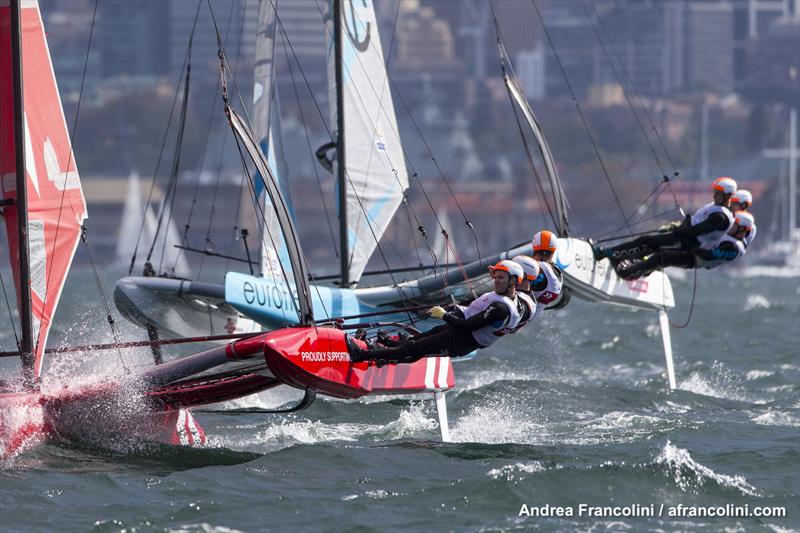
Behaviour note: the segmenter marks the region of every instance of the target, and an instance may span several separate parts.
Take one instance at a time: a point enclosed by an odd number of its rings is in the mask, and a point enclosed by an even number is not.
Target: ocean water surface
[[[207,448],[89,446],[80,442],[47,443],[27,450],[0,467],[0,528],[5,531],[59,530],[64,531],[441,531],[800,531],[800,288],[797,278],[729,277],[700,272],[691,323],[684,329],[672,328],[678,390],[667,391],[656,313],[572,301],[566,310],[546,313],[544,318],[469,360],[454,364],[457,386],[448,396],[452,443],[441,444],[435,408],[428,397],[391,397],[349,401],[321,398],[309,409],[292,415],[195,415],[211,439]],[[54,343],[69,336],[83,342],[109,340],[103,307],[89,296],[94,285],[90,273],[77,269],[71,277],[53,334]],[[786,517],[611,517],[578,515],[580,507],[693,507],[786,508]],[[47,374],[62,379],[98,379],[121,370],[117,354],[80,354],[51,361]],[[674,283],[678,307],[670,314],[677,324],[686,321],[693,289],[692,276]],[[274,407],[299,398],[299,391],[277,389],[238,405]],[[147,361],[146,351],[124,353],[128,366]],[[121,322],[123,338],[143,338],[141,331]],[[542,516],[556,508],[573,510],[574,516]],[[16,362],[5,360],[0,369],[13,373]],[[11,331],[2,332],[4,344],[13,344]]]

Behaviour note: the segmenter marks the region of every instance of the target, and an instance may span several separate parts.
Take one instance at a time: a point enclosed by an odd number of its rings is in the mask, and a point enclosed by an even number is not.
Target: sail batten
[[[372,0],[363,0],[359,2],[341,2],[338,16],[332,13],[332,6],[328,5],[329,13],[325,17],[327,27],[328,55],[329,102],[341,102],[331,106],[331,123],[343,129],[342,136],[337,130],[337,137],[344,138],[343,146],[337,146],[337,165],[344,159],[342,187],[345,206],[339,205],[346,218],[346,242],[348,278],[352,282],[358,281],[400,204],[408,187],[408,178],[404,156],[398,135],[397,123]],[[341,34],[341,53],[336,54],[333,40],[337,32]],[[337,85],[335,73],[337,67],[341,73],[341,87]]]

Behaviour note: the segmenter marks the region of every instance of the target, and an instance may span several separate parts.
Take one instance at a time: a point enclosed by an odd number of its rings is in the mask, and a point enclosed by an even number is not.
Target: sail
[[[34,376],[39,377],[42,367],[42,357],[55,310],[80,237],[82,223],[88,215],[56,82],[38,4],[35,0],[22,0],[21,5],[24,133],[29,245],[34,357]],[[10,67],[12,62],[10,5],[7,0],[0,0],[0,64],[5,71],[0,76],[0,174],[2,181],[4,201],[14,201],[17,195],[15,176],[16,172],[13,91]],[[11,204],[3,208],[12,268],[19,298],[20,292],[17,213],[17,205]]]
[[[288,210],[276,181],[257,143],[256,137],[245,122],[230,107],[226,107],[226,113],[237,141],[247,154],[264,180],[266,192],[263,214],[265,221],[262,239],[266,268],[262,276],[271,282],[270,297],[281,303],[281,307],[286,311],[282,302],[291,302],[300,324],[307,324],[313,321],[313,317],[306,269],[297,235]],[[271,231],[272,227],[276,227],[279,231]]]
[[[157,218],[151,206],[147,206],[143,198],[141,182],[138,172],[134,171],[129,177],[128,185],[115,254],[115,263],[128,267],[135,251],[137,242],[148,245],[156,238]],[[174,219],[166,213],[168,221],[166,230],[162,238],[156,244],[151,262],[157,270],[184,277],[190,274],[189,266],[185,255],[175,246],[182,244]],[[144,257],[133,267],[138,270],[143,265]]]
[[[536,139],[540,154],[545,166],[552,196],[552,206],[555,210],[553,216],[557,234],[562,237],[568,235],[567,204],[565,195],[556,168],[552,153],[541,128],[527,101],[523,92],[515,78],[512,66],[503,42],[498,38],[498,46],[502,71],[510,99],[523,115],[526,123]],[[527,152],[532,171],[536,172],[531,153]],[[500,35],[495,18],[496,31]],[[549,207],[550,203],[546,198],[545,200]],[[528,148],[526,144],[526,152]]]
[[[357,282],[401,202],[408,185],[408,177],[403,153],[399,138],[396,118],[372,0],[360,0],[356,2],[342,1],[337,23],[342,35],[340,60],[342,87],[336,85],[336,60],[332,11],[329,5],[327,17],[329,100],[332,112],[331,124],[341,124],[343,130],[338,137],[344,146],[337,149],[337,165],[344,159],[344,185],[346,192],[347,249],[350,281]],[[341,104],[342,120],[338,122],[336,101]]]
[[[253,132],[262,151],[267,156],[267,162],[282,194],[292,220],[296,220],[288,176],[288,167],[285,155],[280,122],[280,109],[277,88],[274,76],[274,60],[276,25],[276,14],[277,2],[270,0],[259,0],[259,6],[254,69],[253,117]],[[280,230],[276,219],[271,213],[265,202],[265,182],[260,173],[256,172],[255,186],[257,199],[265,209],[266,219],[264,223],[271,226],[265,230],[272,235]],[[261,247],[261,271],[266,274],[270,269],[270,254],[267,248]],[[287,258],[285,250],[278,250],[277,253]]]

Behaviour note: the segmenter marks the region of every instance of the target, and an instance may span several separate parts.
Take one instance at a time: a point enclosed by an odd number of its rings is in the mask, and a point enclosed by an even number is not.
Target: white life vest
[[[712,269],[723,264],[729,263],[736,260],[745,255],[745,246],[743,242],[729,235],[724,235],[720,241],[713,245],[704,245],[700,248],[712,250],[712,259],[708,260],[696,256],[696,267],[702,267],[708,269]],[[735,252],[721,250],[719,247],[723,242],[731,242],[737,247]]]
[[[499,302],[507,306],[509,311],[509,315],[507,319],[498,324],[490,324],[471,332],[475,340],[483,347],[487,347],[494,343],[498,338],[512,332],[518,325],[521,317],[517,307],[516,297],[513,299],[496,293],[492,291],[484,294],[477,298],[466,308],[462,308],[464,315],[467,319],[484,311],[493,304]]]
[[[744,244],[745,248],[749,247],[752,242],[755,238],[757,232],[757,228],[756,224],[753,224],[753,226],[750,231],[744,238]]]
[[[547,285],[544,290],[538,291],[532,291],[537,303],[537,308],[547,308],[557,304],[561,297],[563,281],[563,276],[559,270],[551,264],[545,261],[540,261],[540,274],[544,275],[547,281]]]
[[[524,325],[534,318],[538,306],[536,301],[531,296],[526,293],[519,291],[521,292],[517,292],[518,299],[529,309],[528,317],[524,320],[521,318],[514,331],[515,332],[522,328]]]
[[[713,203],[709,203],[698,210],[691,216],[691,225],[696,226],[707,220],[709,216],[715,213],[721,213],[725,215],[728,220],[727,227],[723,230],[716,230],[696,237],[701,246],[708,245],[714,245],[720,242],[720,240],[730,229],[733,226],[734,218],[730,210],[726,207],[717,205]]]

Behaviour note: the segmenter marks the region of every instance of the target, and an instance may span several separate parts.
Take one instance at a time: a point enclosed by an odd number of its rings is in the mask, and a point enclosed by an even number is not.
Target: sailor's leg
[[[398,363],[409,363],[420,359],[425,356],[436,356],[447,355],[455,357],[462,356],[479,347],[470,333],[453,328],[448,325],[442,325],[420,336],[402,343],[395,347],[366,350],[351,350],[351,360],[355,361],[376,360]]]
[[[631,241],[614,246],[603,251],[604,255],[615,261],[626,259],[639,259],[651,254],[660,249],[665,248],[683,249],[683,245],[682,240],[672,232],[641,236]]]
[[[691,252],[685,251],[662,250],[653,254],[645,260],[635,262],[631,265],[618,271],[618,274],[625,279],[634,279],[648,275],[656,270],[660,270],[668,266],[673,266],[683,268],[693,268],[695,255]]]

